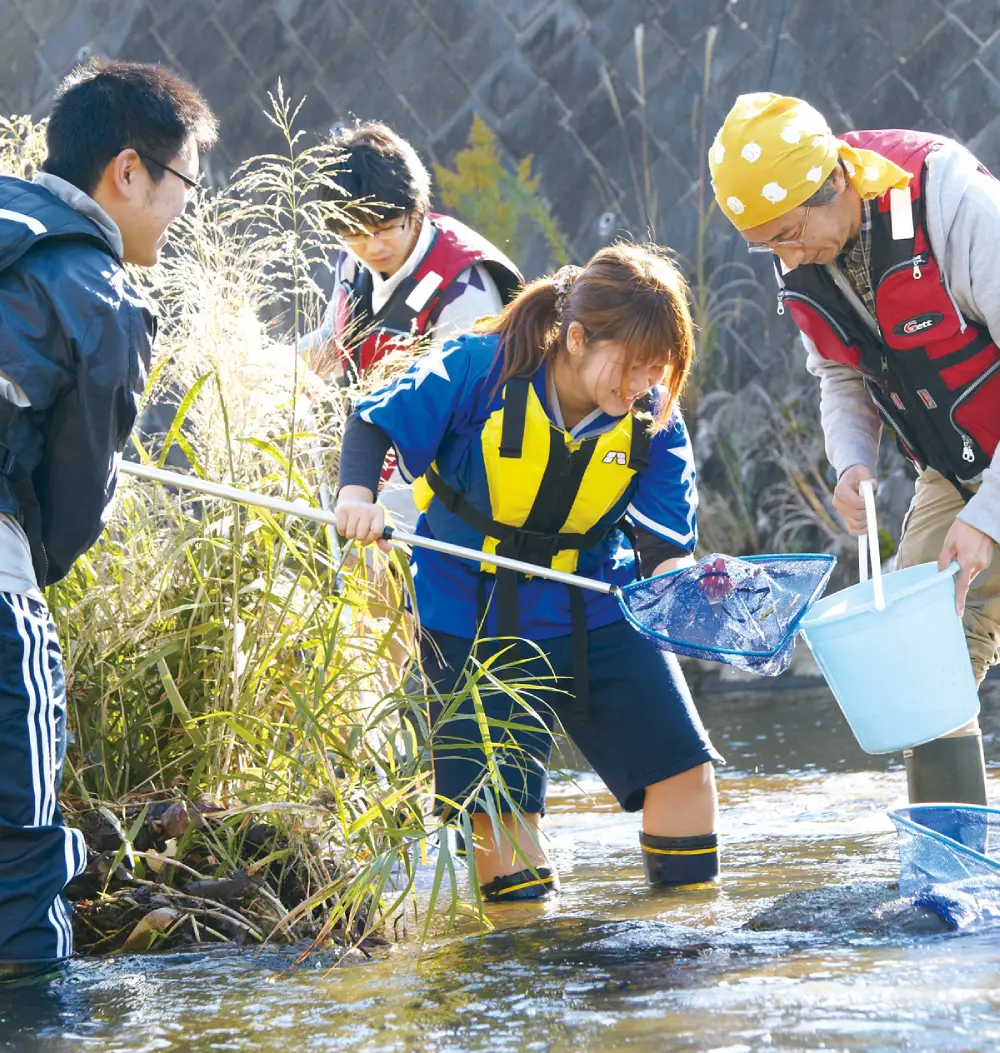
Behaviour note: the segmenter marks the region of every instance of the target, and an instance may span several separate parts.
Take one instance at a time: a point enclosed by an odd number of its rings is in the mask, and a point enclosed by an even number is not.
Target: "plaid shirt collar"
[[[841,254],[840,261],[849,282],[854,290],[864,303],[872,317],[876,319],[875,301],[869,268],[866,264],[866,259],[870,259],[871,219],[870,201],[862,200],[862,215],[859,236],[850,247]]]

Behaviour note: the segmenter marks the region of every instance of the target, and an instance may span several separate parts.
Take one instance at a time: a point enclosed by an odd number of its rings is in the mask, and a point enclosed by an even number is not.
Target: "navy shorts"
[[[490,668],[494,676],[518,691],[518,699],[478,676],[479,707],[466,687],[472,640],[424,629],[421,647],[424,671],[434,690],[430,692],[431,750],[435,776],[436,812],[446,815],[452,810],[449,800],[475,811],[485,811],[481,789],[489,784],[491,763],[511,800],[500,799],[499,811],[510,811],[510,801],[526,813],[543,812],[555,716],[626,811],[642,809],[645,787],[708,762],[722,760],[709,741],[674,655],[662,652],[622,620],[588,632],[589,698],[580,701],[573,696],[572,637],[568,635],[520,645],[519,656],[512,655],[510,641],[488,641],[478,644],[477,657],[481,663],[506,650]],[[483,748],[486,740],[491,744],[491,758]]]

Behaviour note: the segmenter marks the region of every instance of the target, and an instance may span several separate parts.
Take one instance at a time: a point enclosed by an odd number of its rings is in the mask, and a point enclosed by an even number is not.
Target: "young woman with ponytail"
[[[529,284],[500,314],[420,361],[390,385],[359,403],[344,435],[337,509],[339,531],[363,544],[380,540],[386,518],[374,495],[385,454],[393,446],[401,472],[426,494],[417,533],[620,584],[689,563],[696,539],[695,467],[678,403],[695,349],[686,286],[675,264],[657,248],[619,245],[600,250],[584,268],[568,268]],[[427,682],[437,810],[446,816],[459,804],[471,812],[478,875],[486,898],[499,901],[542,897],[558,885],[538,837],[553,724],[558,719],[627,812],[643,810],[642,847],[647,877],[652,885],[680,887],[715,881],[718,875],[717,808],[712,762],[719,760],[699,720],[675,657],[660,651],[626,623],[614,598],[417,549],[412,556],[423,668]],[[490,675],[516,684],[520,699],[478,680],[485,730],[472,700],[448,708],[448,697],[461,689],[471,658],[485,661],[499,654]],[[498,839],[490,812],[499,813],[504,829]],[[489,733],[492,763],[483,748]]]

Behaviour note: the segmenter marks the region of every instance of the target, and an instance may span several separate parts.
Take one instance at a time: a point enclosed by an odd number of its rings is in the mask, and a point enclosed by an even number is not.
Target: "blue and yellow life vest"
[[[528,377],[513,377],[504,387],[503,404],[492,413],[482,429],[481,441],[492,515],[486,515],[440,478],[435,465],[413,485],[417,508],[425,511],[434,495],[441,499],[446,508],[485,536],[482,549],[571,573],[576,570],[580,551],[597,545],[615,526],[600,526],[649,462],[651,416],[648,396],[638,404],[639,415],[625,415],[609,432],[579,440],[550,421]],[[492,565],[482,564],[483,572],[494,573]]]
[[[502,406],[491,414],[480,433],[492,513],[486,515],[462,493],[445,483],[433,465],[414,488],[418,507],[425,509],[432,496],[441,500],[447,510],[484,535],[483,551],[571,573],[575,572],[580,552],[596,546],[618,527],[630,532],[623,522],[607,524],[607,518],[649,462],[652,425],[651,400],[647,394],[637,405],[638,413],[624,415],[610,431],[579,440],[549,420],[529,377],[513,377],[504,386]],[[499,635],[518,637],[517,573],[482,564],[483,574],[494,574]],[[569,585],[578,697],[585,691],[586,633],[584,600],[581,589]],[[485,578],[480,579],[480,621],[485,609]]]

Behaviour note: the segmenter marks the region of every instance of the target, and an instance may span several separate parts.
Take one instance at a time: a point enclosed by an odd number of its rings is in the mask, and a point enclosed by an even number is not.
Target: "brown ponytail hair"
[[[585,331],[587,342],[615,341],[624,345],[623,377],[637,364],[658,364],[668,368],[664,382],[669,398],[657,417],[665,423],[680,395],[691,369],[694,353],[693,323],[689,312],[687,284],[675,262],[658,246],[621,243],[603,248],[594,255],[570,287],[560,318],[559,297],[553,275],[533,281],[497,316],[479,321],[476,332],[499,335],[503,367],[500,384],[513,376],[533,374],[546,359],[551,359],[565,346],[566,332],[571,322],[578,322]]]

